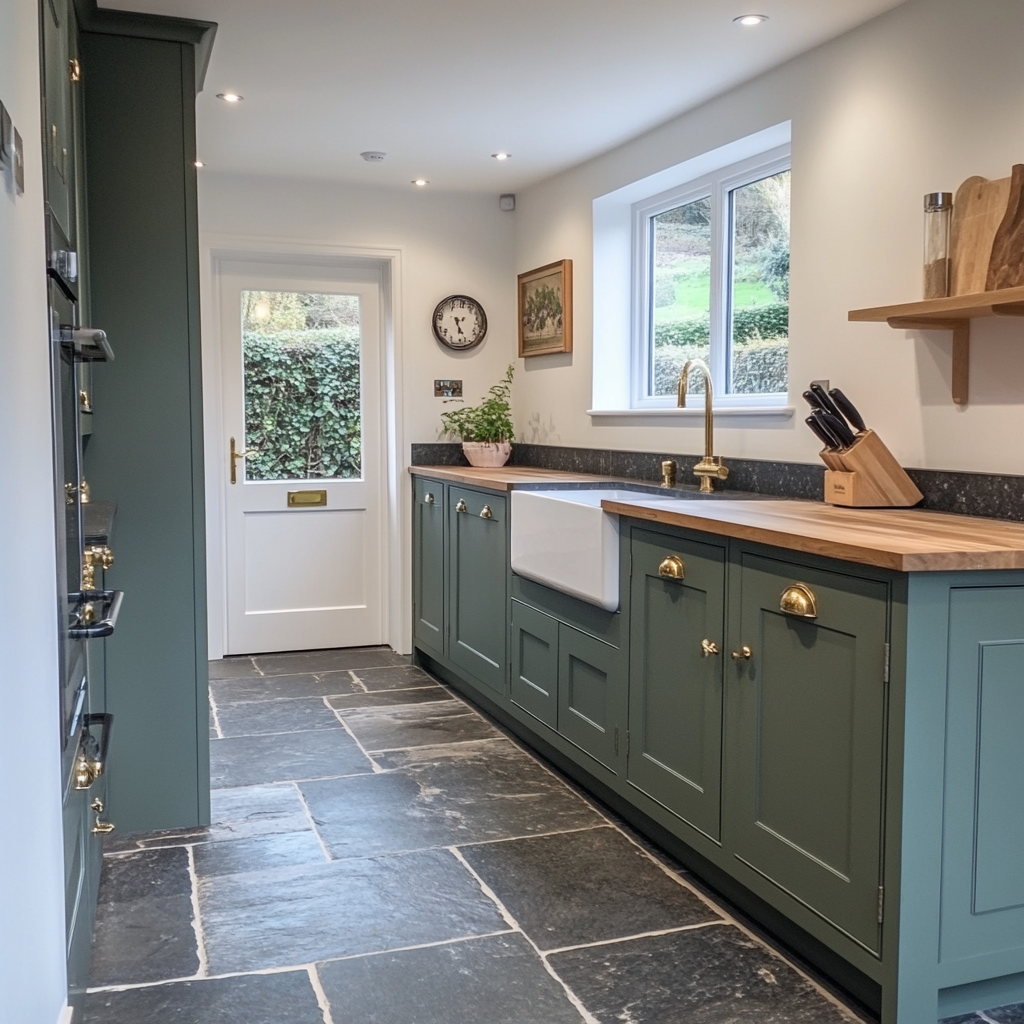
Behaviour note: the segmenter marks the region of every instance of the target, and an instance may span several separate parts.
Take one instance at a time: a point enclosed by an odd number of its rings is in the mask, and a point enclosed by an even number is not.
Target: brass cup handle
[[[817,599],[810,587],[803,583],[793,583],[782,594],[780,600],[780,611],[788,615],[808,619],[814,619],[818,616]]]
[[[424,504],[431,505],[435,503],[434,495],[431,493],[426,493],[424,500]]]
[[[457,503],[455,507],[455,511],[459,513],[463,513],[467,512],[467,506],[465,500],[460,499]]]
[[[753,654],[752,650],[749,646],[743,645],[739,651],[735,651],[731,653],[732,659],[738,661],[751,659]]]
[[[719,654],[720,652],[717,644],[707,639],[703,639],[701,642],[701,648],[702,656],[705,658]]]
[[[479,515],[480,515],[480,518],[489,519],[493,518],[493,514],[490,506],[485,504]]]
[[[665,557],[660,564],[658,570],[659,574],[662,578],[682,580],[685,572],[684,563],[681,558],[673,554]]]
[[[113,831],[116,827],[113,823],[102,821],[100,817],[104,809],[103,803],[98,797],[92,801],[91,808],[95,813],[95,817],[93,826],[91,830],[94,835],[106,835]]]

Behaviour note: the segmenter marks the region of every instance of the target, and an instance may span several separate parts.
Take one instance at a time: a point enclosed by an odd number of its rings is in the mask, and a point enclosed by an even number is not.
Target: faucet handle
[[[666,488],[675,486],[677,477],[677,462],[673,459],[668,459],[661,462],[661,468],[663,481],[661,486]]]

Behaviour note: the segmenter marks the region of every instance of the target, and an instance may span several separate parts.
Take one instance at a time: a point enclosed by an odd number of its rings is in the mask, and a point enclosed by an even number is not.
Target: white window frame
[[[732,240],[730,193],[739,188],[791,168],[791,146],[787,144],[713,171],[663,192],[637,201],[632,206],[631,386],[630,405],[635,410],[676,408],[676,396],[653,396],[649,394],[653,373],[652,323],[654,315],[652,261],[652,220],[656,215],[704,198],[710,198],[712,207],[711,240],[711,342],[709,366],[715,387],[715,408],[751,409],[786,405],[788,394],[728,394],[724,388],[728,382],[731,312]]]

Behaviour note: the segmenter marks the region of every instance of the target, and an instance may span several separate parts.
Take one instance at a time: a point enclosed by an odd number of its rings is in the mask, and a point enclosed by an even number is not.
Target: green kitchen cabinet
[[[77,30],[72,0],[41,0],[40,8],[42,35],[43,92],[42,101],[46,197],[49,212],[72,249],[77,245],[76,218],[76,153],[80,147],[77,137],[72,89],[77,87],[80,76],[76,71],[77,63],[72,64],[72,51],[76,48]]]
[[[439,482],[416,478],[414,484],[413,528],[414,532],[413,612],[415,640],[438,656],[443,656],[446,624],[445,577],[446,567],[445,520],[445,486]]]
[[[559,623],[558,732],[607,768],[616,771],[625,737],[626,711],[626,675],[619,670],[619,651],[612,646],[564,623]]]
[[[726,744],[729,754],[723,791],[726,845],[731,854],[872,952],[879,952],[881,939],[882,831],[884,784],[888,588],[886,583],[847,573],[827,571],[742,549],[734,556]]]
[[[506,516],[507,500],[504,496],[450,485],[447,492],[449,563],[448,658],[474,680],[496,695],[504,696],[507,689],[508,576],[509,554]]]
[[[726,563],[726,546],[703,543],[690,537],[633,529],[632,544],[628,782],[714,841],[720,838],[723,675]],[[669,575],[678,567],[681,577]]]
[[[512,643],[510,697],[512,702],[552,729],[557,729],[558,717],[558,674],[559,668],[558,645],[559,623],[556,619],[517,600],[511,600]]]

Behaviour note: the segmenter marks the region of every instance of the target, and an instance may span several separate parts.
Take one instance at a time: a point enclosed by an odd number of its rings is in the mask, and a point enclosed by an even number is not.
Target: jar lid
[[[953,204],[953,194],[946,192],[937,192],[924,195],[924,206],[925,212],[931,213],[945,211],[951,209]]]

